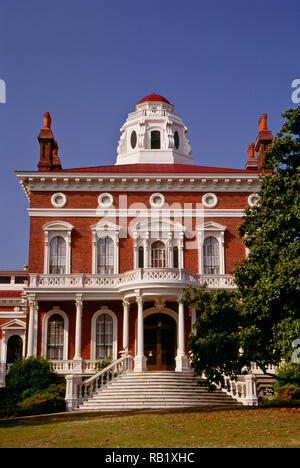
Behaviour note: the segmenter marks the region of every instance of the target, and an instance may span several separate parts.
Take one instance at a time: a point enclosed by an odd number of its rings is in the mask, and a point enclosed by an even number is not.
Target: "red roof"
[[[123,165],[101,166],[78,168],[56,170],[55,172],[62,172],[103,173],[144,173],[148,174],[155,173],[185,173],[189,174],[202,173],[247,173],[251,174],[256,173],[260,171],[247,169],[236,169],[215,167],[186,164],[151,164],[131,164]]]
[[[166,104],[170,104],[170,102],[164,97],[160,95],[153,93],[154,94],[150,94],[141,99],[138,103],[139,104],[146,101],[162,101],[168,103]]]

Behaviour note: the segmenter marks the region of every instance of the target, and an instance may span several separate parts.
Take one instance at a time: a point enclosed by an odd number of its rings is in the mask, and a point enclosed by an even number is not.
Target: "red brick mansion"
[[[197,318],[195,310],[186,308],[183,301],[183,291],[187,285],[199,286],[206,283],[208,288],[234,288],[230,273],[236,262],[248,255],[237,231],[245,206],[256,204],[262,156],[273,137],[267,126],[267,114],[261,114],[256,142],[249,145],[243,169],[224,168],[194,165],[186,127],[170,102],[160,95],[152,94],[138,101],[121,129],[115,165],[63,169],[58,153],[58,146],[51,129],[50,113],[44,113],[44,124],[39,134],[40,154],[37,170],[15,171],[29,203],[30,231],[28,268],[24,271],[0,271],[0,383],[4,384],[7,368],[17,356],[46,356],[52,361],[56,371],[69,378],[69,396],[74,394],[76,378],[93,378],[97,361],[111,356],[113,363],[123,363],[130,356],[127,366],[135,372],[162,371],[188,372],[189,368],[187,339]]]

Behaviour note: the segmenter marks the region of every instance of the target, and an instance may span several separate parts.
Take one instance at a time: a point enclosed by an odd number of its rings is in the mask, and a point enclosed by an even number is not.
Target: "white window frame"
[[[144,268],[151,268],[151,252],[152,244],[157,241],[161,241],[165,244],[166,254],[166,264],[165,268],[173,268],[173,249],[176,245],[178,248],[178,269],[184,269],[184,233],[186,229],[184,226],[179,223],[164,219],[165,220],[151,219],[136,223],[132,228],[132,231],[134,243],[134,257],[133,259],[134,269],[138,269],[138,250],[141,245],[144,249]]]
[[[43,226],[44,234],[44,274],[50,274],[50,245],[51,241],[54,237],[59,236],[65,240],[66,244],[66,257],[65,274],[70,274],[71,270],[71,234],[73,227],[71,224],[63,221],[53,221],[48,223]]]
[[[1,325],[0,329],[2,333],[2,338],[0,341],[1,346],[0,349],[0,362],[6,364],[7,354],[7,344],[10,337],[15,335],[19,336],[22,340],[22,356],[25,357],[26,333],[26,323],[22,321],[17,319],[13,319]]]
[[[59,306],[55,306],[44,315],[42,323],[42,343],[41,352],[42,356],[47,357],[47,348],[48,326],[48,322],[51,316],[55,314],[59,315],[63,318],[64,322],[64,333],[63,356],[63,360],[68,360],[68,354],[69,332],[69,320],[67,314],[61,310]]]
[[[116,314],[106,306],[102,306],[93,316],[91,322],[91,347],[90,360],[96,360],[96,324],[97,320],[100,316],[104,314],[108,314],[112,318],[113,322],[113,336],[112,353],[112,357],[115,361],[118,357],[118,322]]]
[[[218,241],[219,247],[220,269],[220,274],[225,274],[225,257],[224,238],[226,226],[210,221],[199,225],[196,228],[197,235],[198,253],[198,273],[204,276],[204,265],[203,246],[204,242],[207,237],[214,237]]]
[[[107,237],[111,238],[113,242],[113,247],[114,253],[113,255],[114,259],[113,270],[113,274],[119,274],[119,238],[120,226],[114,224],[105,220],[103,220],[89,228],[92,230],[92,274],[97,274],[97,250],[98,240],[102,238]]]

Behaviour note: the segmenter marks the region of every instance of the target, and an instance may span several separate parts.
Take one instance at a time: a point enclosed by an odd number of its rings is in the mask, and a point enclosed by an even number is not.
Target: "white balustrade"
[[[131,355],[125,354],[125,355],[97,373],[82,383],[77,381],[74,386],[74,380],[70,379],[70,385],[73,384],[73,397],[67,387],[66,393],[67,396],[72,400],[72,408],[70,407],[72,410],[74,407],[74,400],[77,399],[77,402],[80,403],[100,390],[102,387],[107,385],[120,375],[124,373],[132,370],[132,361],[133,359]],[[67,385],[68,387],[68,378],[67,380]],[[68,401],[67,406],[68,408]]]
[[[128,271],[122,274],[107,274],[103,275],[97,274],[70,274],[56,275],[54,274],[42,275],[35,274],[30,276],[30,288],[37,289],[66,289],[73,288],[90,290],[91,289],[108,289],[117,290],[122,287],[127,286],[131,286],[141,282],[144,284],[158,282],[176,283],[181,287],[185,287],[189,285],[197,286],[206,284],[209,289],[220,288],[231,289],[236,287],[232,275],[200,275],[184,269],[168,268],[146,268]]]

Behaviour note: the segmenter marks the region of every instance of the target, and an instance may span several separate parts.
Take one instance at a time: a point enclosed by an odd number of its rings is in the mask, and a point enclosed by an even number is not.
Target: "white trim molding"
[[[115,361],[118,357],[118,321],[115,313],[106,306],[102,306],[98,311],[94,313],[91,322],[91,349],[90,360],[96,360],[96,324],[97,320],[100,316],[104,314],[108,314],[112,318],[113,322],[113,342],[112,346],[113,350],[112,352],[113,356],[112,357]]]
[[[53,238],[57,236],[61,237],[65,240],[66,244],[66,269],[65,274],[71,274],[71,233],[73,228],[74,228],[71,224],[64,221],[52,221],[43,225],[44,235],[44,274],[49,274],[50,262],[50,243]]]
[[[215,238],[218,242],[219,246],[220,268],[220,275],[225,275],[225,260],[224,237],[226,228],[227,227],[212,221],[210,221],[199,225],[196,227],[198,243],[198,273],[203,276],[204,272],[203,246],[203,245],[206,238],[211,236]]]
[[[64,207],[67,201],[66,195],[63,193],[60,192],[53,194],[51,198],[51,204],[56,208],[60,208]]]
[[[55,306],[45,314],[43,318],[42,325],[42,343],[41,352],[42,356],[47,357],[47,344],[48,326],[48,322],[51,316],[55,314],[59,315],[63,318],[64,322],[64,334],[63,355],[63,359],[66,360],[68,359],[69,334],[69,320],[67,314],[61,310],[59,306]]]
[[[18,319],[14,319],[1,325],[0,328],[2,332],[2,338],[0,341],[1,345],[0,352],[0,363],[7,363],[7,344],[10,337],[15,335],[19,336],[22,340],[22,356],[25,357],[25,349],[26,327],[26,323]]]

